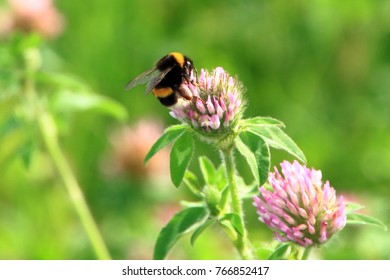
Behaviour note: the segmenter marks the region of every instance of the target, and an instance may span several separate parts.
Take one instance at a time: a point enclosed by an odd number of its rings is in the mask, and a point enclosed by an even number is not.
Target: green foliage
[[[347,214],[351,214],[360,210],[366,207],[360,204],[348,201],[347,203],[346,201],[346,212]]]
[[[256,158],[252,151],[239,139],[236,140],[236,144],[235,146],[237,149],[243,156],[246,160],[253,176],[255,181],[258,182],[259,182],[259,166],[257,163]]]
[[[86,91],[73,91],[62,89],[55,94],[52,98],[51,103],[51,108],[56,112],[65,112],[70,113],[84,111],[95,111],[99,113],[104,113],[108,115],[116,118],[121,121],[126,120],[128,116],[126,110],[123,106],[109,98]]]
[[[44,52],[45,48],[40,37],[34,34],[26,36],[16,34],[0,47],[0,67],[2,71],[0,78],[0,83],[4,86],[0,101],[0,108],[6,109],[0,117],[0,137],[5,143],[8,135],[18,133],[20,144],[8,156],[13,159],[20,157],[27,167],[30,163],[34,149],[38,146],[39,138],[36,125],[39,112],[49,111],[57,122],[61,123],[64,119],[64,113],[70,114],[76,112],[91,110],[99,113],[103,113],[122,121],[126,120],[128,116],[126,110],[122,105],[110,98],[93,92],[90,87],[72,75],[41,69],[45,62]],[[34,90],[40,93],[35,97]]]
[[[187,186],[191,191],[193,194],[199,198],[203,195],[202,194],[203,187],[199,181],[196,175],[187,169],[184,176],[183,180],[183,184]]]
[[[171,150],[170,157],[170,172],[172,181],[175,186],[178,187],[181,185],[183,178],[192,156],[194,147],[193,139],[190,133],[186,132],[181,135],[174,143]]]
[[[12,160],[20,157],[27,168],[31,164],[33,151],[36,146],[43,144],[44,150],[58,173],[59,181],[63,184],[78,215],[95,254],[98,259],[109,259],[110,255],[87,205],[77,180],[65,158],[59,143],[59,126],[57,121],[61,121],[63,111],[83,111],[93,109],[103,112],[122,120],[126,119],[127,113],[123,106],[107,97],[100,96],[87,89],[88,87],[75,82],[69,77],[58,84],[49,79],[37,79],[38,76],[50,78],[50,73],[42,75],[43,52],[40,37],[34,34],[28,35],[12,34],[6,43],[7,47],[0,46],[0,68],[3,68],[2,62],[9,63],[0,77],[0,83],[5,85],[4,89],[5,93],[4,98],[0,99],[0,107],[8,108],[0,117],[0,137],[5,147],[16,140],[8,135],[18,133],[18,138],[16,148],[12,148],[8,157]],[[12,59],[2,61],[3,56],[10,55]],[[76,83],[79,90],[72,91]],[[1,118],[6,120],[2,123]]]
[[[209,218],[195,230],[191,236],[191,245],[194,246],[195,242],[197,239],[201,234],[205,230],[209,227],[213,225],[215,222],[215,220],[211,218]]]
[[[200,169],[204,179],[207,186],[211,186],[216,187],[219,191],[223,191],[227,185],[228,182],[227,182],[225,169],[223,165],[220,165],[217,169],[214,165],[209,158],[202,156],[200,157],[199,158],[199,163]]]
[[[364,206],[360,204],[351,202],[347,202],[346,204],[347,224],[356,224],[373,226],[378,227],[384,230],[385,231],[387,231],[387,225],[380,220],[376,218],[366,215],[358,213],[355,213],[364,208]]]
[[[267,180],[271,162],[270,157],[270,153],[268,145],[263,140],[259,135],[249,132],[243,132],[239,135],[242,141],[249,149],[255,159],[256,164],[253,172],[257,172],[259,174],[255,177],[257,183],[258,181],[260,185],[264,185]]]
[[[243,127],[247,126],[251,127],[252,126],[258,127],[265,126],[278,126],[283,128],[285,127],[284,123],[276,119],[269,117],[261,117],[259,116],[257,117],[245,119],[242,123]]]
[[[210,212],[211,216],[217,217],[225,207],[227,191],[227,187],[228,183],[224,166],[221,164],[217,169],[214,165],[207,157],[201,156],[203,157],[199,157],[199,164],[200,168],[205,184],[203,191],[203,197],[206,204]]]
[[[278,149],[284,150],[297,158],[303,162],[307,162],[304,154],[291,138],[286,134],[282,130],[279,125],[275,125],[271,126],[267,124],[265,125],[255,125],[257,124],[249,126],[248,130],[259,136],[271,147]]]
[[[235,231],[236,231],[238,235],[243,236],[244,226],[241,219],[240,218],[236,213],[227,213],[221,217],[219,221],[223,223],[225,220],[229,222],[233,227]]]
[[[274,251],[269,255],[267,259],[270,260],[278,260],[285,259],[287,253],[290,248],[291,244],[289,243],[282,243],[278,244]]]
[[[185,131],[186,127],[183,125],[175,125],[166,129],[163,134],[153,145],[147,154],[144,160],[145,164],[159,151],[179,138]]]
[[[186,208],[176,214],[169,222],[161,231],[157,240],[154,251],[154,259],[159,260],[164,259],[167,255],[169,251],[176,242],[185,234],[194,231],[197,227],[202,226],[204,222],[208,216],[207,211],[202,207],[192,207],[190,208]]]
[[[353,213],[347,215],[347,224],[357,224],[374,226],[378,227],[384,230],[385,231],[387,231],[387,227],[383,222],[376,218],[369,216],[361,214]]]

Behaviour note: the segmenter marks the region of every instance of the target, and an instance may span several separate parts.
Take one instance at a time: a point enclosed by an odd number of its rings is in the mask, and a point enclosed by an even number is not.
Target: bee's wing
[[[160,71],[155,67],[152,68],[142,73],[129,82],[128,83],[125,88],[125,90],[129,90],[134,87],[141,84],[145,84],[149,82],[152,79],[159,75]]]
[[[162,71],[159,70],[155,67],[152,68],[142,73],[129,82],[124,89],[128,90],[138,85],[147,83],[147,86],[145,91],[146,93],[151,92],[154,87],[159,83],[172,68],[167,68],[166,70]]]
[[[146,93],[150,92],[166,75],[172,68],[173,67],[170,67],[162,71],[156,71],[159,73],[156,75],[152,75],[154,76],[150,78],[146,88]]]

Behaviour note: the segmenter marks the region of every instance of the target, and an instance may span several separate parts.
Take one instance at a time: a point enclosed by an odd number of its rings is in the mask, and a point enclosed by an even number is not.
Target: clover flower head
[[[234,129],[238,121],[241,117],[244,107],[244,103],[242,98],[243,92],[243,86],[237,79],[230,76],[222,67],[218,67],[211,72],[201,69],[199,77],[195,85],[191,84],[187,84],[193,95],[193,100],[184,106],[173,108],[170,113],[173,117],[183,122],[187,123],[195,130],[207,137],[214,137],[219,139],[224,137]]]
[[[343,228],[346,223],[345,205],[342,196],[336,198],[336,191],[330,185],[329,181],[323,183],[321,171],[311,169],[301,165],[296,161],[292,163],[285,161],[281,163],[283,177],[279,172],[276,167],[274,172],[269,173],[269,182],[273,189],[273,191],[266,189],[263,185],[260,189],[260,197],[254,197],[254,204],[257,208],[257,212],[259,215],[259,220],[265,223],[268,227],[274,231],[275,238],[281,242],[292,241],[304,247],[324,244],[332,236]]]

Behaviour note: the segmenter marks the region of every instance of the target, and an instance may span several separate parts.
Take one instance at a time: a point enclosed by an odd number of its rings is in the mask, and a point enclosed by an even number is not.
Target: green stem
[[[26,66],[27,70],[24,88],[29,105],[33,108],[37,120],[39,131],[49,154],[67,190],[74,206],[79,216],[83,226],[87,234],[94,249],[98,259],[111,259],[111,258],[96,224],[85,200],[84,196],[78,183],[59,145],[58,139],[58,135],[56,130],[56,126],[50,114],[43,109],[38,98],[35,88],[34,69],[30,68],[28,59],[26,59]]]
[[[47,149],[62,180],[68,192],[72,202],[78,214],[98,258],[102,260],[111,258],[105,244],[96,224],[88,207],[80,187],[60,147],[58,141],[55,125],[50,115],[46,113],[42,113],[40,116],[38,121],[40,130]]]
[[[305,249],[304,251],[301,259],[303,260],[307,260],[311,251],[312,247],[308,246],[310,247],[305,248]]]
[[[231,197],[232,207],[233,212],[238,215],[241,224],[243,229],[242,231],[242,235],[238,234],[236,235],[236,239],[233,241],[242,258],[245,259],[253,259],[253,256],[250,243],[248,239],[248,234],[245,226],[243,209],[241,200],[239,195],[238,188],[235,175],[236,173],[235,164],[232,151],[232,148],[230,148],[222,151],[223,157],[226,167]]]

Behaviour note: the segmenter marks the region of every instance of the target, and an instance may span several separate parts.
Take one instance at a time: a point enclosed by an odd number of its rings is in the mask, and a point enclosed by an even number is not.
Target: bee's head
[[[192,60],[185,56],[184,58],[185,58],[183,66],[183,76],[187,81],[192,83],[192,82],[196,81],[197,76],[197,72],[193,64]]]

